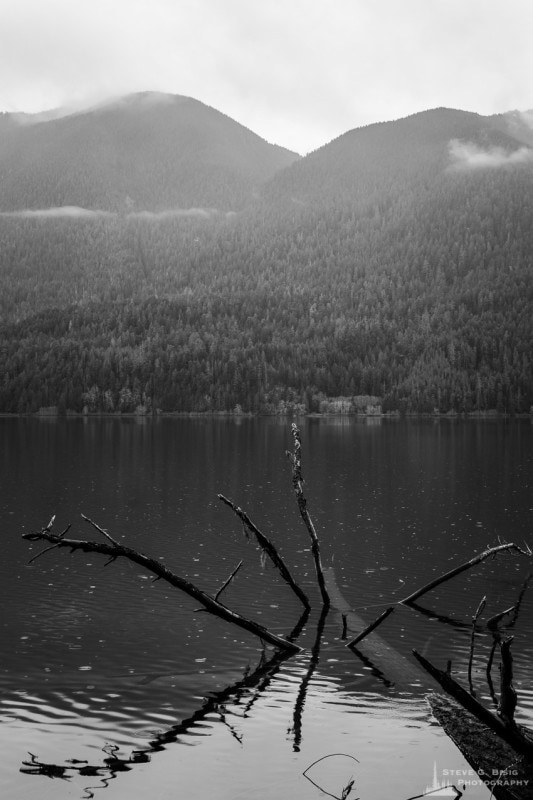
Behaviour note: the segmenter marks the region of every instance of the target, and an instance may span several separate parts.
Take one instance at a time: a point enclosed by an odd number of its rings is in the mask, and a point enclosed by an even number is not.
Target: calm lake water
[[[380,634],[412,667],[376,662],[362,645],[360,657],[344,646],[340,614],[333,609],[322,622],[306,530],[298,516],[285,450],[291,447],[290,422],[276,419],[0,419],[2,555],[0,570],[2,649],[0,669],[1,759],[0,792],[3,799],[94,798],[106,800],[151,798],[309,800],[327,796],[302,774],[315,761],[307,777],[337,797],[352,776],[360,800],[405,800],[421,793],[451,770],[469,770],[468,765],[435,721],[425,699],[430,681],[414,669],[413,646],[442,668],[452,658],[455,676],[466,684],[471,618],[484,594],[488,595],[483,620],[514,604],[533,565],[526,557],[503,556],[483,563],[424,597],[430,614],[401,608],[380,627]],[[321,541],[324,563],[333,565],[340,591],[361,617],[370,622],[381,609],[502,538],[520,543],[532,540],[533,427],[529,421],[396,420],[302,419],[304,486]],[[298,641],[302,652],[257,674],[256,668],[274,655],[252,636],[196,609],[195,602],[127,561],[104,566],[104,557],[56,550],[27,565],[43,546],[23,541],[20,534],[41,529],[55,513],[57,531],[72,523],[72,538],[99,538],[79,514],[86,514],[121,541],[163,560],[174,571],[214,594],[242,558],[244,565],[223,596],[226,605],[287,636],[302,613],[299,602],[243,533],[241,522],[216,497],[220,492],[236,501],[275,543],[314,605]],[[512,633],[520,720],[533,726],[533,580]],[[491,639],[478,636],[473,681],[490,706],[484,672]],[[467,773],[466,798],[489,798],[489,792]],[[434,612],[465,623],[463,627],[439,619]]]

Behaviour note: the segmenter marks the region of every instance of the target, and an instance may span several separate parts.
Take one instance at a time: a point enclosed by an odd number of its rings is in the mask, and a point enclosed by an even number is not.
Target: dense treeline
[[[383,398],[383,410],[432,411],[496,409],[512,413],[528,411],[533,401],[532,332],[533,175],[531,169],[444,174],[429,201],[417,204],[414,193],[385,209],[360,216],[348,207],[311,210],[293,219],[277,218],[277,210],[256,210],[241,218],[199,221],[62,223],[59,229],[26,220],[36,239],[23,236],[28,251],[39,242],[40,278],[24,290],[18,254],[14,253],[4,310],[18,314],[42,306],[47,309],[2,326],[0,410],[25,412],[56,404],[60,409],[132,412],[135,408],[196,411],[233,410],[275,412],[298,405],[317,411],[324,396],[374,395]],[[58,258],[57,250],[71,239],[78,241],[70,260]],[[9,238],[10,226],[5,220],[0,235]],[[4,270],[9,247],[3,244]]]

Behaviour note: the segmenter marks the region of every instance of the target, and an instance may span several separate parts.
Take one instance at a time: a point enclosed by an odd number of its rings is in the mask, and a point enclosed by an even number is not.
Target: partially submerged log
[[[385,680],[398,686],[407,687],[415,684],[433,689],[435,685],[417,665],[413,660],[409,660],[378,634],[372,632],[359,646],[350,649],[366,663],[370,662],[382,675]],[[351,607],[343,595],[337,583],[333,567],[327,567],[323,571],[332,608],[338,611],[345,618],[348,629],[352,631],[367,628],[367,623]]]
[[[427,699],[433,714],[445,732],[453,741],[473,768],[492,791],[496,800],[533,800],[533,764],[529,758],[519,753],[515,749],[454,700],[439,693],[429,693]]]
[[[66,548],[73,552],[77,551],[97,553],[109,557],[108,564],[120,557],[128,559],[156,575],[156,579],[161,579],[195,599],[210,613],[257,636],[262,640],[278,648],[292,652],[299,652],[301,648],[292,642],[273,633],[263,626],[231,610],[187,580],[172,572],[159,561],[133,549],[120,544],[111,538],[107,532],[85,517],[85,519],[106,537],[107,543],[66,538],[64,534],[52,534],[50,525],[36,533],[23,534],[23,538],[30,541],[45,541],[53,546],[40,553],[40,555],[52,548]]]
[[[519,754],[533,761],[533,741],[518,726],[507,724],[505,720],[496,716],[477,700],[456,681],[451,676],[449,670],[444,671],[437,668],[430,662],[415,650],[412,651],[418,661],[424,668],[461,706],[477,718],[482,724],[500,737],[512,747]]]

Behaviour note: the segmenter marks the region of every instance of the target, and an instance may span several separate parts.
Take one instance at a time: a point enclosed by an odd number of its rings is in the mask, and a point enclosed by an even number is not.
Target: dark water
[[[340,753],[315,765],[308,776],[338,797],[352,775],[361,800],[404,799],[423,792],[442,771],[469,767],[433,719],[425,700],[427,681],[413,673],[359,658],[344,646],[340,615],[332,610],[317,637],[319,606],[307,535],[297,512],[284,451],[292,445],[286,420],[98,420],[0,419],[2,562],[0,566],[2,653],[0,668],[1,759],[0,794],[7,798],[209,798],[305,799],[326,796],[301,774],[317,759]],[[532,538],[533,426],[527,421],[370,421],[312,419],[301,422],[307,497],[322,543],[324,563],[333,565],[342,595],[369,622],[380,609],[503,538],[521,543]],[[42,528],[55,512],[58,532],[72,522],[72,538],[99,537],[79,516],[83,512],[120,540],[158,558],[208,592],[215,593],[240,560],[245,564],[223,597],[228,606],[287,636],[302,612],[296,599],[243,533],[240,521],[216,499],[219,491],[238,502],[275,542],[315,607],[298,641],[304,649],[296,657],[254,673],[263,658],[273,657],[253,636],[195,609],[196,603],[126,561],[108,565],[101,556],[55,550],[27,565],[42,547],[22,540],[19,534]],[[501,556],[476,567],[423,598],[426,607],[467,625],[447,624],[434,615],[401,609],[380,628],[381,636],[412,663],[413,646],[442,667],[450,657],[458,678],[466,683],[471,616],[486,593],[484,620],[514,603],[533,565],[526,557]],[[533,584],[524,594],[513,645],[520,720],[533,725]],[[491,639],[479,636],[473,678],[481,696],[489,697],[483,673]],[[469,774],[466,798],[490,796]],[[63,767],[47,777],[36,763]]]

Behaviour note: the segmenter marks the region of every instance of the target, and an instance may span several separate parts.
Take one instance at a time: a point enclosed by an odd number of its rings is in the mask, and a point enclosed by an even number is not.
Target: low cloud
[[[521,120],[527,125],[527,126],[533,130],[533,110],[527,110],[529,111],[519,112]]]
[[[13,211],[6,211],[0,212],[0,217],[31,219],[90,219],[113,218],[139,219],[153,221],[176,218],[200,218],[209,219],[219,213],[217,209],[207,208],[170,209],[157,212],[145,211],[131,212],[125,215],[103,210],[93,210],[75,206],[62,206],[40,209],[24,209]]]
[[[128,219],[133,219],[156,220],[185,217],[194,217],[209,218],[219,213],[217,209],[207,208],[193,208],[186,209],[170,209],[158,212],[145,211],[131,212],[126,215]]]
[[[533,164],[533,149],[525,146],[515,150],[509,151],[499,146],[483,148],[472,142],[454,139],[449,142],[449,150],[451,161],[451,166],[456,169],[496,168],[508,165],[527,164]]]
[[[0,212],[0,215],[4,217],[30,218],[87,218],[110,217],[115,215],[110,212],[99,210],[92,210],[74,206],[64,206],[60,207],[53,207],[42,209],[25,209],[14,211]]]
[[[32,113],[16,112],[11,114],[11,117],[18,125],[26,127],[63,118],[71,115],[75,112],[69,108],[58,108],[36,113]]]

